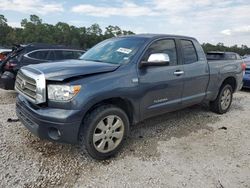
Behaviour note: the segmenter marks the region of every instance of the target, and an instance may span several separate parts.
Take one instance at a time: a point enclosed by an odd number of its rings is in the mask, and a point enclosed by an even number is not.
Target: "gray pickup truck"
[[[230,107],[234,93],[242,87],[243,67],[241,60],[208,62],[202,48],[196,39],[190,37],[167,35],[146,34],[142,35],[125,36],[109,39],[98,44],[89,50],[78,60],[71,60],[23,67],[18,73],[16,81],[15,88],[18,93],[16,108],[17,115],[23,124],[33,133],[41,138],[80,145],[83,150],[95,159],[105,159],[115,154],[122,146],[129,132],[130,126],[148,118],[204,102],[209,102],[212,111],[221,114],[227,112]]]

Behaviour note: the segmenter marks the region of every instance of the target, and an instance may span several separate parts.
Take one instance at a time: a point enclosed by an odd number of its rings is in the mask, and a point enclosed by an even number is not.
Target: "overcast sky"
[[[117,25],[126,30],[130,30],[136,33],[153,33],[176,34],[192,36],[197,38],[201,43],[208,42],[215,44],[222,42],[227,45],[240,44],[245,44],[250,46],[250,0],[160,0],[137,0],[139,1],[131,0],[84,0],[66,0],[62,1],[56,0],[0,0],[0,14],[3,14],[8,20],[9,25],[20,27],[20,21],[24,18],[29,18],[29,14],[35,14],[42,18],[44,22],[54,24],[60,21],[66,22],[69,24],[77,26],[89,26],[94,23],[98,23],[103,29],[109,25]]]

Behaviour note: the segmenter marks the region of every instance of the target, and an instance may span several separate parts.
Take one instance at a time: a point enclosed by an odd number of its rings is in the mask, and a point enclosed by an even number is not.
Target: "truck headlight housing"
[[[72,99],[72,98],[78,94],[81,88],[81,86],[79,85],[58,85],[50,84],[52,85],[48,85],[48,98],[49,100],[58,101],[68,101]]]

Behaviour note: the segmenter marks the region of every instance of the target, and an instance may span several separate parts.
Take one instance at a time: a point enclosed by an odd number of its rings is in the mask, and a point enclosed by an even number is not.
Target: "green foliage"
[[[14,44],[23,44],[35,42],[53,44],[60,44],[74,47],[78,48],[87,49],[91,47],[101,41],[105,39],[120,35],[128,35],[135,34],[131,31],[126,31],[121,29],[117,26],[108,26],[104,32],[98,24],[94,24],[89,27],[75,27],[63,22],[59,22],[54,25],[43,23],[42,19],[35,15],[30,15],[30,19],[23,19],[21,22],[21,28],[13,28],[7,25],[7,20],[4,15],[0,15],[0,45],[5,46],[11,46]]]

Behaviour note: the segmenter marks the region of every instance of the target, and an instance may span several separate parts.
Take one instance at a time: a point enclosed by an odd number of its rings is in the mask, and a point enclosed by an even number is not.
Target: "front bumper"
[[[30,103],[23,97],[20,95],[18,95],[16,105],[16,113],[18,117],[24,126],[31,132],[35,135],[42,139],[46,139],[48,140],[61,142],[75,144],[78,140],[78,135],[81,123],[80,111],[76,110],[53,109],[51,108],[41,108],[34,106]]]

